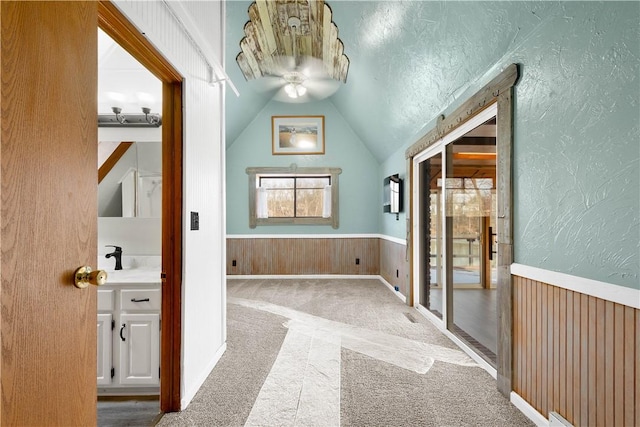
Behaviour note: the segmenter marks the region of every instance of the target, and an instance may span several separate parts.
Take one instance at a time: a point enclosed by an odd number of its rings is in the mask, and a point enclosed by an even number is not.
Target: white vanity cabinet
[[[110,385],[111,381],[113,345],[112,341],[113,318],[113,314],[98,313],[97,342],[97,382],[98,386]]]
[[[160,332],[161,288],[159,283],[111,283],[98,288],[98,342],[97,351],[98,363],[97,376],[98,394],[150,394],[159,392],[160,372]]]

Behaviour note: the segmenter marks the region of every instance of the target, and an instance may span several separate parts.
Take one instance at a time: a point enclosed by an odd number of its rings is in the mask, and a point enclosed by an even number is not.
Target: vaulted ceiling
[[[517,47],[543,22],[559,8],[558,3],[539,1],[534,2],[390,1],[359,1],[327,0],[339,37],[344,44],[344,53],[350,61],[347,81],[328,99],[380,162],[402,147],[414,141],[428,124],[460,95],[499,63],[506,53],[517,52]],[[256,91],[243,75],[236,61],[252,1],[231,1],[226,3],[226,71],[241,94],[238,98],[229,90],[227,97],[227,147],[231,145],[242,131],[271,100],[273,94]]]

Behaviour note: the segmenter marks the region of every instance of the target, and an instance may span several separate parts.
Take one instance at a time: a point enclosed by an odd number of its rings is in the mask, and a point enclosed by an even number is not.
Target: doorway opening
[[[160,411],[165,412],[180,411],[181,337],[182,231],[182,77],[155,48],[127,19],[110,1],[104,0],[98,3],[98,27],[112,39],[161,82],[161,108],[159,112],[162,117],[161,138],[161,231],[160,236],[161,256],[160,277],[161,285],[157,293],[157,302],[152,295],[148,301],[136,301],[147,297],[140,298],[136,295],[121,296],[121,302],[128,304],[152,304],[154,309],[160,307],[158,322],[160,347],[159,358],[159,383]],[[134,330],[142,336],[155,327],[155,320],[136,319],[138,328],[134,328],[133,322],[129,326],[129,332],[134,334]],[[147,190],[152,189],[157,192],[160,188],[151,178],[147,183],[152,185]],[[121,323],[117,330],[119,339],[121,329],[125,338],[126,324],[123,331]]]
[[[99,268],[108,271],[108,283],[97,290],[98,331],[97,344],[97,360],[98,426],[123,424],[135,420],[137,424],[150,425],[160,416],[160,362],[162,215],[162,83],[150,72],[102,30],[98,28],[98,262]]]
[[[418,303],[450,331],[495,368],[497,348],[497,300],[496,296],[497,282],[495,254],[496,192],[496,109],[494,105],[414,159],[417,185],[417,215],[419,226],[417,230],[419,277]]]

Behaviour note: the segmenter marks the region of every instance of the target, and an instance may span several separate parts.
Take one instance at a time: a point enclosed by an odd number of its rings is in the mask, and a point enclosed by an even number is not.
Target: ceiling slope
[[[349,75],[346,83],[329,99],[380,163],[414,139],[420,131],[469,87],[500,61],[506,53],[514,51],[541,23],[558,10],[558,3],[542,2],[374,1],[327,1],[333,12],[333,19],[339,29],[338,35],[344,44],[344,53],[350,58]],[[270,100],[268,96],[251,90],[234,59],[239,51],[251,1],[232,1],[227,3],[226,34],[226,56],[227,72],[240,92],[240,97],[227,95],[227,148]]]

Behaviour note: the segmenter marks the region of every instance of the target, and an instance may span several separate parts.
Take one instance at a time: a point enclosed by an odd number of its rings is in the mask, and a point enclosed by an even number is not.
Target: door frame
[[[161,81],[163,90],[162,109],[163,122],[162,131],[162,170],[163,180],[162,203],[162,299],[161,316],[162,322],[160,352],[160,408],[162,412],[181,411],[181,340],[182,324],[181,319],[182,299],[182,246],[183,154],[182,76],[144,36],[135,27],[110,0],[100,0],[98,4],[98,26]]]
[[[498,391],[508,397],[512,391],[513,327],[513,295],[510,268],[513,261],[513,202],[512,163],[513,139],[513,99],[514,87],[519,77],[518,64],[511,64],[487,84],[446,117],[442,115],[438,117],[435,127],[407,149],[405,153],[410,189],[409,209],[407,213],[407,257],[410,286],[410,293],[408,301],[414,307],[418,301],[414,298],[415,281],[414,266],[418,262],[414,259],[413,240],[414,223],[417,218],[413,220],[415,183],[414,158],[443,139],[493,104],[497,104],[496,126],[497,174],[496,190],[498,199],[497,214],[497,267],[498,341],[496,375]]]

